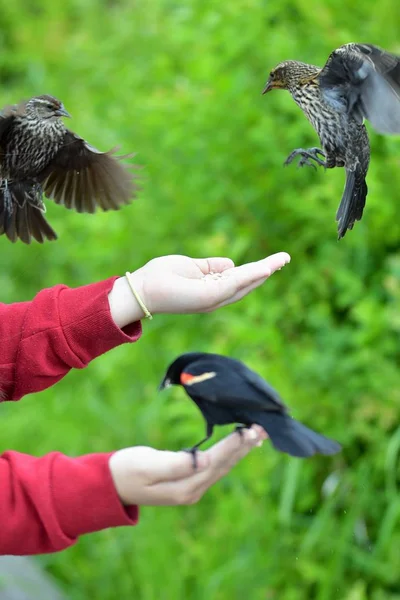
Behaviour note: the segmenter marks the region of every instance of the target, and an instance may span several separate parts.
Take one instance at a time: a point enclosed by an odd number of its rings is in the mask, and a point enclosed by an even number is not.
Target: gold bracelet
[[[130,272],[126,272],[125,275],[130,288],[134,296],[145,315],[145,318],[152,319],[154,319],[152,315],[145,305],[141,298],[139,294],[136,290],[131,279],[131,275]]]

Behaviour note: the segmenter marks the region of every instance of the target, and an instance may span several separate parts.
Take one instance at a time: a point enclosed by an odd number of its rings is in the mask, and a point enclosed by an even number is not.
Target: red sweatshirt
[[[39,459],[10,450],[0,456],[0,554],[35,554],[58,551],[72,545],[80,535],[110,527],[136,524],[138,517],[138,506],[123,507],[115,491],[108,465],[110,453],[88,455],[70,459],[56,451]],[[42,390],[54,384],[67,374],[71,368],[84,368],[94,358],[123,343],[136,341],[141,336],[141,323],[134,323],[121,331],[112,320],[107,298],[116,277],[105,281],[74,289],[61,285],[41,291],[33,301],[0,306],[0,380],[2,400],[18,400],[24,395]]]

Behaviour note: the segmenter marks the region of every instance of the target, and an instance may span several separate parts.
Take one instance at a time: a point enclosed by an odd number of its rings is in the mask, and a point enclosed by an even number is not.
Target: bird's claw
[[[197,454],[198,450],[196,446],[195,447],[189,448],[184,448],[183,451],[191,454],[192,456],[192,461],[193,469],[196,470],[197,470]]]
[[[311,166],[316,169],[316,165],[310,161],[315,161],[317,164],[326,168],[326,162],[318,157],[321,156],[325,158],[325,154],[321,149],[317,148],[313,148],[307,149],[300,148],[294,150],[287,158],[284,163],[285,166],[291,164],[296,157],[300,156],[300,159],[298,163],[298,167],[303,167],[304,165]]]
[[[247,429],[251,426],[243,425],[238,425],[237,427],[236,425],[234,432],[239,434],[239,435],[242,439],[243,435],[243,430],[246,429]]]
[[[303,167],[304,165],[312,167],[314,170],[318,170],[317,169],[316,165],[312,162],[311,161],[309,157],[303,157],[305,156],[301,157],[297,165],[297,168]]]
[[[40,184],[36,183],[32,186],[31,194],[29,196],[29,204],[43,213],[47,212],[46,211],[46,208],[44,203],[42,199],[43,191],[42,187]]]
[[[11,221],[11,218],[13,214],[13,204],[11,192],[10,192],[7,179],[3,179],[5,180],[1,180],[1,184],[0,188],[3,195],[4,209],[4,221],[3,225],[4,227],[4,231],[8,231],[7,230]]]

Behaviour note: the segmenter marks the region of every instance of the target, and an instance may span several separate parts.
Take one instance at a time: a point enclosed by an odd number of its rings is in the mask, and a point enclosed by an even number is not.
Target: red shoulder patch
[[[194,378],[194,376],[189,373],[182,372],[180,376],[180,383],[183,385],[190,384]]]

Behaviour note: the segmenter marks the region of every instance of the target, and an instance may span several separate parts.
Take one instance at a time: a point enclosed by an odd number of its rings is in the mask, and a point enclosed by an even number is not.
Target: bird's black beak
[[[158,391],[161,391],[165,389],[166,388],[170,387],[172,384],[170,379],[168,378],[164,378],[160,385],[159,384]]]
[[[60,117],[64,117],[71,118],[71,116],[68,112],[64,107],[62,104],[61,107],[55,111],[55,115]]]
[[[262,92],[263,95],[272,90],[274,86],[273,87],[273,82],[269,79],[266,84]]]

